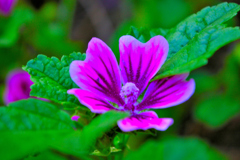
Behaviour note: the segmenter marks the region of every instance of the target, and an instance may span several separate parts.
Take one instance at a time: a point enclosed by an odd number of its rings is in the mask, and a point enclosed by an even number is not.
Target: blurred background
[[[7,77],[14,70],[19,69],[26,64],[28,60],[34,58],[39,54],[61,58],[62,55],[67,55],[75,51],[84,53],[86,49],[88,41],[93,37],[98,37],[107,43],[118,57],[118,40],[120,36],[127,34],[131,26],[139,27],[158,28],[169,28],[173,27],[188,16],[198,11],[207,6],[211,6],[224,2],[219,0],[202,0],[198,1],[186,0],[36,0],[19,0],[12,9],[10,14],[0,14],[0,96],[3,97],[4,91],[6,87]],[[188,136],[199,137],[232,159],[240,159],[240,71],[240,40],[219,49],[209,61],[208,65],[205,66],[192,72],[190,76],[194,78],[196,82],[196,90],[194,95],[189,101],[179,106],[156,111],[160,117],[174,117],[175,123],[165,132],[159,132],[156,137],[149,134],[140,134],[131,136],[129,140],[129,144],[132,149],[136,149],[148,139],[163,139],[172,135]],[[228,25],[239,25],[240,14],[232,20],[228,22]],[[1,97],[0,102],[0,106],[5,106],[4,101]],[[238,0],[230,2],[240,3]]]

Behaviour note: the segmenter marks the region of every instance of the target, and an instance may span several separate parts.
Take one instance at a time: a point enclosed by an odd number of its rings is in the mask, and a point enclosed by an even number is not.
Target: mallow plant
[[[176,156],[180,159],[225,159],[226,157],[213,148],[209,147],[205,142],[196,138],[182,138],[174,137],[167,139],[147,142],[134,152],[127,144],[127,139],[129,135],[141,132],[149,133],[149,129],[163,131],[174,125],[174,120],[170,117],[159,117],[154,110],[175,106],[185,102],[194,94],[195,84],[194,79],[187,79],[190,72],[206,64],[209,58],[221,47],[240,38],[240,31],[238,27],[228,27],[224,23],[234,17],[240,9],[240,6],[234,3],[222,3],[216,6],[207,7],[187,18],[171,29],[152,29],[131,27],[129,32],[122,36],[119,40],[120,57],[116,56],[108,45],[98,38],[91,38],[86,53],[74,52],[72,54],[63,56],[60,60],[55,57],[49,57],[40,54],[36,58],[29,61],[23,68],[31,77],[28,88],[31,84],[30,98],[23,95],[22,100],[11,103],[6,107],[0,107],[0,117],[1,143],[2,147],[0,154],[2,159],[104,159],[106,155],[110,159],[176,159]],[[21,85],[12,92],[5,92],[9,94],[22,93]],[[8,95],[4,101],[11,102],[13,100],[7,99]]]

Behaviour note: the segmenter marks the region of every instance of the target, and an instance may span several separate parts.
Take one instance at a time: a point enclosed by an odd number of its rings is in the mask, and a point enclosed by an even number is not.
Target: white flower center
[[[133,104],[137,101],[139,90],[134,83],[130,82],[127,83],[123,86],[121,90],[120,95],[122,97],[126,104]]]

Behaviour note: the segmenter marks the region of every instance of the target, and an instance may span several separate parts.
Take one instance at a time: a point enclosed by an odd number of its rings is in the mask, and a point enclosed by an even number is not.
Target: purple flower
[[[150,80],[157,72],[161,67],[165,61],[168,53],[169,47],[167,40],[161,36],[156,36],[152,38],[146,43],[142,43],[133,37],[131,36],[122,36],[119,41],[120,55],[120,67],[112,51],[104,42],[97,38],[94,38],[89,42],[85,61],[73,61],[70,66],[70,75],[72,79],[81,89],[74,89],[68,90],[68,94],[74,94],[82,104],[86,105],[92,112],[99,113],[103,113],[112,110],[130,112],[131,116],[122,120],[118,121],[118,125],[122,131],[126,132],[140,129],[145,130],[152,128],[163,131],[173,124],[173,119],[169,118],[158,118],[157,114],[153,111],[147,111],[150,109],[166,108],[180,104],[189,99],[194,92],[195,88],[195,83],[193,79],[186,81],[188,74],[176,75],[151,82],[148,87],[141,102],[137,101],[139,96],[143,93]]]
[[[11,12],[13,7],[17,1],[18,0],[0,0],[0,13],[1,13],[5,15],[9,15]]]
[[[15,70],[11,72],[10,72],[8,76],[7,77],[6,84],[6,88],[4,94],[4,100],[5,104],[6,104],[23,99],[26,99],[30,97],[30,91],[31,91],[30,87],[33,83],[30,79],[30,75],[26,72],[22,70]]]
[[[71,118],[71,120],[75,121],[79,121],[77,120],[81,117],[77,115],[73,115]]]
[[[18,69],[18,70],[11,71],[7,77],[6,82],[6,87],[4,93],[4,101],[6,105],[12,102],[18,101],[19,100],[26,99],[30,98],[30,92],[31,91],[30,87],[33,83],[30,78],[30,75],[26,72],[22,70]],[[46,101],[48,101],[47,99],[41,98],[37,98],[38,99]],[[35,98],[37,97],[31,97],[31,98]]]

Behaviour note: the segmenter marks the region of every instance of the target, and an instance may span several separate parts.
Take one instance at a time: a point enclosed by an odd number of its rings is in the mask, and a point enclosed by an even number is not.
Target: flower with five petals
[[[111,50],[104,42],[97,38],[92,38],[88,45],[88,48],[86,52],[86,59],[83,61],[73,61],[70,66],[70,75],[72,79],[80,88],[68,90],[68,94],[72,94],[76,96],[82,104],[88,107],[92,112],[101,114],[110,110],[115,110],[131,113],[130,117],[118,121],[118,126],[122,131],[127,132],[140,129],[145,130],[152,128],[162,131],[166,130],[173,122],[173,118],[158,118],[157,114],[153,111],[149,111],[149,109],[159,109],[174,106],[184,102],[189,99],[194,92],[195,88],[195,83],[193,79],[186,81],[188,74],[176,75],[151,82],[147,88],[148,83],[156,74],[166,60],[169,48],[167,40],[161,36],[156,36],[152,38],[146,43],[142,43],[133,37],[128,35],[126,36],[122,36],[119,41],[120,59],[120,63],[119,67],[116,58]],[[145,92],[142,100],[139,103],[138,97]]]

